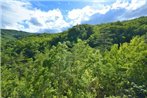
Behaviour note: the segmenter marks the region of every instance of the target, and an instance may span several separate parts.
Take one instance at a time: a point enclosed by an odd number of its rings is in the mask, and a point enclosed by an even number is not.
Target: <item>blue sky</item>
[[[0,27],[4,29],[9,29],[20,30],[34,33],[36,32],[41,33],[45,32],[54,33],[61,32],[68,29],[75,25],[80,24],[96,24],[105,23],[109,22],[126,20],[136,18],[142,16],[147,16],[147,0],[7,0],[3,1],[0,1],[2,11],[1,18],[1,25]]]

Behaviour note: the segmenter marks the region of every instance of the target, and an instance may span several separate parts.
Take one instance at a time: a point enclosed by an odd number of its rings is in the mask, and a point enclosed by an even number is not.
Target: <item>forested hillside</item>
[[[85,24],[81,25],[77,25],[61,33],[55,34],[32,34],[24,32],[17,31],[14,36],[14,30],[1,30],[2,41],[1,54],[1,71],[2,75],[1,76],[2,80],[1,85],[2,85],[1,92],[3,98],[69,98],[147,98],[147,17],[141,17],[136,19],[127,21],[120,22],[120,21],[111,23],[95,25],[91,25]]]
[[[13,41],[19,39],[20,39],[27,36],[32,35],[31,33],[23,32],[23,31],[9,30],[1,29],[1,40],[3,44],[4,44],[9,41]]]

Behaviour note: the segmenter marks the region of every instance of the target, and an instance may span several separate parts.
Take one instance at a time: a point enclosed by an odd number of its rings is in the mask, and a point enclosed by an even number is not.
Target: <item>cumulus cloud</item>
[[[118,9],[127,8],[129,6],[129,2],[124,0],[118,0],[112,4],[111,9]]]
[[[93,16],[95,14],[103,14],[107,13],[110,9],[110,6],[98,5],[101,7],[96,8],[98,7],[92,6],[85,6],[84,8],[80,9],[74,9],[68,12],[68,14],[67,18],[70,20],[69,23],[71,25],[81,24],[83,21],[88,21],[92,18],[90,17]]]
[[[35,30],[41,32],[45,32],[48,28],[48,30],[51,29],[55,29],[50,31],[52,31],[61,32],[63,28],[64,29],[65,27],[69,27],[69,24],[65,21],[61,12],[59,9],[53,9],[55,10],[50,10],[47,12],[39,10],[33,11],[33,15],[30,17],[35,17],[39,24],[40,22],[41,26],[38,26],[34,25],[32,21],[28,20],[28,22],[30,25],[30,29],[32,28],[36,28],[35,29]],[[37,28],[34,27],[39,27]]]
[[[116,2],[116,5],[120,5],[122,7],[120,8],[126,11],[122,12],[122,14],[118,16],[117,16],[116,20],[119,20],[117,19],[122,20],[131,19],[136,18],[140,16],[146,16],[147,14],[146,10],[147,10],[146,4],[147,6],[147,0],[129,0],[131,1],[125,0],[116,0],[119,2]],[[123,3],[120,3],[121,2]]]
[[[13,1],[14,2],[10,1],[1,1],[2,15],[2,25],[4,28],[17,29],[21,29],[22,27],[23,26],[19,26],[18,22],[21,22],[23,20],[30,19],[31,12],[26,9],[27,7],[29,9],[30,8],[30,4],[27,2],[23,3],[25,2]],[[26,8],[24,8],[25,6]]]
[[[146,0],[117,0],[113,3],[108,5],[100,4],[102,5],[98,5],[96,6],[100,6],[102,7],[95,8],[95,6],[87,6],[81,9],[75,9],[71,10],[68,14],[68,19],[70,19],[70,24],[74,25],[83,23],[98,24],[98,23],[111,22],[113,21],[127,19],[133,17],[138,16],[137,13],[141,15],[141,13],[145,13],[146,12],[142,12],[141,9],[143,9],[143,6],[146,5]],[[130,15],[132,14],[135,16],[133,16]],[[129,16],[130,16],[132,17],[126,17]],[[141,10],[138,10],[139,9]]]
[[[116,2],[112,4],[112,9],[118,9],[123,8],[129,10],[135,10],[141,7],[146,4],[146,0],[116,0]]]
[[[68,11],[68,16],[67,16],[70,21],[70,24],[73,25],[79,24],[83,21],[86,21],[90,19],[88,18],[97,12],[89,6],[87,6],[81,9],[74,9],[69,12]]]
[[[104,9],[104,13],[103,14],[98,12],[99,13],[96,13],[89,17],[90,18],[89,21],[84,21],[81,23],[87,23],[94,24],[103,23],[115,21],[120,20],[130,19],[135,18],[141,16],[146,16],[147,14],[146,10],[147,10],[146,4],[147,6],[147,1],[145,0],[115,0],[117,1],[111,4],[112,5],[107,5],[103,7],[100,9],[99,10],[99,11],[103,11]]]
[[[129,10],[135,10],[145,5],[147,2],[146,0],[131,0],[131,2],[127,8]]]
[[[146,5],[142,6],[142,7],[130,12],[129,10],[128,12],[124,14],[125,19],[131,18],[135,18],[141,16],[147,16],[147,6]]]
[[[30,20],[30,22],[34,25],[38,26],[42,26],[41,23],[39,23],[37,19],[34,17],[33,16]]]
[[[68,27],[69,26],[67,22],[65,20],[64,22],[63,16],[60,10],[59,9],[55,9],[46,11],[43,11],[39,9],[33,8],[32,7],[31,3],[27,2],[19,1],[15,1],[16,0],[12,1],[2,1],[2,27],[0,28],[10,29],[21,30],[31,32],[38,32],[42,31],[46,29],[56,29],[53,31],[59,32],[66,27]]]

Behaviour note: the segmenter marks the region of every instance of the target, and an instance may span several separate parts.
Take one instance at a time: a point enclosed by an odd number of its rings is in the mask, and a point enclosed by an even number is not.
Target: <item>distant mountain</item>
[[[59,42],[69,41],[72,42],[72,43],[77,41],[77,39],[85,40],[85,41],[89,43],[89,45],[93,47],[97,47],[98,43],[101,43],[102,39],[108,40],[114,44],[119,44],[125,42],[129,42],[132,38],[134,36],[138,35],[142,35],[146,33],[147,31],[147,17],[141,17],[139,18],[127,21],[121,21],[123,22],[118,21],[116,22],[108,23],[97,25],[91,25],[85,24],[81,25],[77,25],[61,33],[57,34],[46,34],[48,33],[42,34],[34,34],[26,32],[14,30],[11,30],[1,29],[1,34],[2,42],[4,43],[10,41],[27,37],[31,35],[32,35],[33,38],[38,39],[41,37],[42,41],[43,41],[43,39],[42,37],[45,37],[47,40],[47,37],[51,37],[50,35],[54,36],[51,41],[51,44],[54,45],[58,43]],[[30,36],[29,38],[31,38]]]
[[[21,31],[13,30],[1,29],[1,37],[2,41],[1,39],[2,43],[7,43],[5,42],[11,41],[22,38],[26,37],[33,34],[30,33]]]
[[[1,31],[2,43],[5,43],[9,41],[13,41],[17,39],[24,40],[25,40],[25,43],[30,43],[30,41],[40,42],[44,42],[48,41],[52,47],[52,45],[57,45],[59,41],[60,43],[64,42],[69,41],[72,46],[75,42],[76,44],[77,39],[80,39],[85,41],[92,47],[98,47],[103,46],[103,47],[107,46],[108,47],[106,48],[111,47],[112,44],[120,44],[125,42],[129,42],[134,36],[138,35],[142,35],[147,33],[147,17],[141,17],[136,19],[125,21],[120,22],[120,21],[109,23],[102,24],[98,25],[91,25],[85,24],[81,25],[77,25],[61,33],[55,34],[47,34],[49,33],[41,34],[34,34],[26,32],[21,31],[11,30],[2,29]],[[33,39],[35,40],[32,40]]]

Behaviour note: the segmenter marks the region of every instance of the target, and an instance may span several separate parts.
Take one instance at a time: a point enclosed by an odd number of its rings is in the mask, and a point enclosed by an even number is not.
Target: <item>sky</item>
[[[98,24],[119,21],[132,19],[143,16],[147,16],[147,0],[1,0],[0,3],[1,8],[0,17],[1,19],[0,24],[0,28],[3,29],[10,29],[24,31],[34,33],[42,33],[46,32],[51,33],[56,33],[61,32],[78,24]]]

